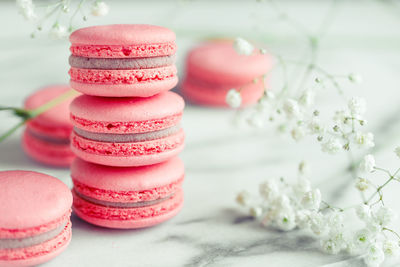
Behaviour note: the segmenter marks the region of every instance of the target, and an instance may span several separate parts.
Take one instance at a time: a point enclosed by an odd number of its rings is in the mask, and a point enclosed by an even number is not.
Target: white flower
[[[366,155],[360,164],[359,167],[360,170],[366,172],[372,172],[374,169],[376,165],[374,156],[370,154],[369,154],[367,155]]]
[[[356,84],[362,83],[363,80],[361,75],[353,73],[351,74],[349,74],[348,78],[351,82],[358,83]]]
[[[365,263],[370,267],[377,267],[381,265],[379,264],[382,264],[385,258],[384,252],[383,252],[381,243],[377,242],[370,245],[367,250],[367,254],[364,259]]]
[[[318,210],[320,206],[321,200],[321,193],[319,189],[314,189],[304,194],[301,203],[302,204],[304,208]]]
[[[248,124],[256,128],[261,128],[265,125],[264,121],[264,117],[260,114],[255,113],[247,119]]]
[[[285,210],[280,212],[279,212],[275,218],[274,222],[277,228],[284,231],[288,231],[293,230],[296,226],[296,219],[293,210]]]
[[[299,174],[304,175],[308,174],[310,171],[310,167],[308,163],[309,162],[303,161],[302,160],[299,164],[298,168]],[[307,184],[307,188],[311,187],[310,186],[310,181],[307,179],[305,179]],[[308,191],[310,190],[305,190]]]
[[[109,10],[109,6],[104,2],[95,1],[93,4],[91,11],[92,15],[95,16],[104,16],[108,14]]]
[[[252,54],[254,49],[253,45],[244,39],[240,38],[236,38],[233,44],[233,47],[236,52],[240,55],[250,55]]]
[[[334,116],[333,119],[336,123],[347,123],[350,121],[346,118],[348,118],[348,116],[346,112],[347,111],[341,110],[337,110],[339,111],[336,111]]]
[[[334,239],[328,239],[326,240],[321,240],[321,246],[323,250],[323,251],[329,254],[337,254],[341,251],[342,245],[341,243]]]
[[[310,227],[310,221],[309,217],[311,212],[312,211],[304,209],[296,212],[296,222],[297,226],[301,229],[305,229]]]
[[[393,240],[390,240],[388,239],[384,241],[383,246],[383,250],[385,255],[387,256],[396,258],[397,257],[400,255],[400,250],[399,243]]]
[[[313,90],[309,89],[305,91],[304,91],[302,95],[301,95],[299,99],[299,103],[304,106],[309,107],[313,105],[314,104],[315,96],[315,92]]]
[[[356,213],[359,218],[364,221],[369,221],[371,218],[371,210],[369,205],[361,204],[355,208]]]
[[[24,16],[26,20],[31,21],[36,21],[38,17],[37,16],[34,9],[35,8],[33,3],[32,0],[17,0],[16,3],[20,13]]]
[[[261,216],[263,211],[262,207],[256,206],[255,207],[251,207],[250,210],[250,215],[256,218],[260,217]]]
[[[394,151],[396,155],[400,158],[400,146],[398,147],[396,147]]]
[[[368,180],[363,178],[358,177],[355,186],[358,190],[362,192],[368,189],[370,184]]]
[[[358,97],[354,97],[350,99],[348,103],[348,106],[352,114],[357,116],[362,115],[365,113],[366,109],[366,103],[365,99]]]
[[[230,89],[227,94],[226,97],[226,102],[229,106],[233,108],[237,108],[240,107],[242,100],[242,99],[240,94],[241,93],[234,89]]]
[[[379,209],[375,214],[376,219],[379,224],[383,227],[385,227],[389,225],[395,220],[397,219],[397,215],[395,212],[395,211],[388,207],[384,206],[383,206],[379,208]]]
[[[309,122],[308,127],[308,128],[312,134],[317,134],[321,135],[324,134],[325,130],[325,129],[321,124],[319,119],[315,118],[314,118]]]
[[[279,187],[276,182],[272,180],[269,180],[259,185],[259,191],[261,195],[265,200],[270,201],[274,200],[275,199],[279,196],[281,192],[280,193]]]
[[[250,195],[247,191],[243,191],[239,193],[236,198],[237,203],[243,206],[247,206],[249,204],[250,200]]]
[[[373,235],[369,229],[365,228],[356,232],[355,236],[354,237],[355,244],[362,248],[364,248],[370,245],[372,241],[373,237]]]
[[[55,39],[62,39],[68,36],[68,32],[66,27],[61,25],[57,23],[52,27],[52,28],[50,32],[50,36],[54,38]]]
[[[310,213],[309,218],[310,228],[316,236],[317,235],[324,235],[328,230],[327,222],[326,222],[325,218],[320,212],[314,211]]]
[[[291,135],[294,140],[297,141],[301,140],[306,134],[306,133],[303,127],[299,126],[298,126],[294,128],[293,128],[291,132]]]
[[[374,139],[374,135],[370,132],[367,133],[357,132],[354,139],[355,143],[359,145],[361,147],[370,148],[375,146]]]
[[[287,210],[292,211],[292,204],[289,198],[286,194],[280,194],[274,201],[273,205],[278,209],[281,211],[283,211]]]
[[[292,99],[287,99],[283,105],[283,109],[288,118],[300,118],[301,116],[301,111],[300,109],[297,101]]]
[[[325,152],[332,154],[338,153],[342,148],[342,145],[338,138],[331,138],[326,142],[322,144],[322,151]]]
[[[337,211],[333,211],[329,213],[326,216],[327,223],[330,228],[331,232],[332,235],[332,232],[335,236],[342,232],[344,218],[342,212]]]
[[[301,176],[298,180],[298,182],[292,186],[292,189],[296,197],[300,200],[303,198],[304,194],[310,191],[311,191],[311,183],[309,179],[302,177]]]

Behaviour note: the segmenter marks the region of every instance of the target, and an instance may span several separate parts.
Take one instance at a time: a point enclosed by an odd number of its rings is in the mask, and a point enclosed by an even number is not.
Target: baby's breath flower
[[[396,155],[400,158],[400,146],[398,147],[396,147],[394,151]]]
[[[300,109],[297,101],[292,99],[287,99],[283,105],[283,109],[288,118],[300,118],[301,116],[301,111]]]
[[[233,47],[236,52],[240,55],[250,55],[252,54],[254,49],[253,45],[246,40],[239,37],[240,38],[236,38],[233,44]]]
[[[357,132],[354,139],[355,143],[359,145],[361,147],[370,148],[375,146],[374,140],[374,136],[371,132],[365,133],[361,132]]]
[[[373,238],[373,234],[366,228],[365,228],[356,232],[355,236],[354,237],[355,244],[362,248],[368,247],[371,243]]]
[[[61,25],[57,23],[52,27],[52,28],[50,32],[50,36],[54,38],[55,39],[62,39],[68,36],[68,32],[66,27]]]
[[[250,210],[250,215],[256,218],[260,217],[261,216],[263,211],[262,207],[258,206],[254,206],[256,207],[251,207]]]
[[[366,109],[366,103],[365,99],[358,97],[354,97],[350,99],[348,103],[348,107],[353,115],[358,115],[356,116],[362,115],[365,113]]]
[[[243,191],[239,193],[236,198],[236,202],[241,205],[243,206],[247,206],[250,202],[250,195],[247,191]]]
[[[359,218],[364,221],[369,221],[371,218],[371,210],[369,205],[361,204],[355,208],[356,213]]]
[[[374,171],[376,165],[374,156],[370,154],[369,154],[365,156],[359,166],[359,169],[364,172],[370,172]]]
[[[376,219],[379,224],[383,227],[385,227],[389,225],[395,220],[397,219],[397,215],[394,210],[386,206],[383,206],[379,208],[379,209],[375,214]]]
[[[107,15],[109,11],[109,7],[105,2],[99,1],[95,1],[93,4],[91,12],[93,16],[103,16]]]
[[[314,103],[315,96],[315,92],[313,90],[309,89],[305,91],[304,91],[302,95],[300,96],[299,101],[300,104],[305,106],[308,107],[312,106]]]
[[[294,229],[296,226],[296,218],[294,213],[293,210],[284,210],[280,212],[279,212],[276,217],[274,221],[274,223],[278,229],[285,231],[289,231]]]
[[[273,180],[267,180],[267,181],[259,185],[259,191],[261,195],[264,199],[268,201],[272,201],[278,197],[280,193],[279,187],[275,181]]]
[[[301,202],[304,208],[308,209],[317,210],[319,209],[321,202],[321,193],[319,189],[318,188],[305,193],[304,195]]]
[[[300,141],[299,140],[303,139],[306,134],[304,127],[298,126],[294,128],[293,128],[291,132],[291,134],[292,138],[296,141]]]
[[[316,211],[312,211],[309,216],[310,229],[312,230],[315,235],[324,235],[328,230],[327,222],[326,222],[325,218],[321,213]]]
[[[226,102],[229,106],[233,108],[237,108],[240,107],[242,100],[242,99],[240,94],[241,93],[234,89],[230,89],[227,94],[226,97]]]
[[[370,245],[367,250],[367,255],[365,256],[364,261],[369,267],[377,267],[381,265],[379,264],[382,264],[385,258],[384,252],[383,252],[382,248],[382,244],[378,242],[377,242]]]
[[[385,255],[390,257],[397,258],[400,254],[400,250],[399,243],[393,240],[386,239],[383,244],[383,250]]]
[[[325,215],[327,219],[327,223],[330,228],[331,233],[329,234],[337,235],[337,234],[342,232],[344,217],[343,218],[343,213],[338,211],[331,211],[331,212],[326,215]]]
[[[368,189],[370,184],[368,180],[364,178],[358,178],[355,185],[358,190],[362,192]]]
[[[335,154],[339,152],[342,149],[342,145],[338,138],[332,138],[327,141],[328,142],[322,143],[322,151],[331,154]]]
[[[298,170],[300,175],[305,175],[309,173],[310,171],[310,167],[307,161],[301,161],[298,166]],[[311,188],[310,187],[310,181],[307,179],[300,179],[303,181],[299,181],[298,185],[299,184],[302,184],[303,182],[307,184],[307,188]],[[308,190],[305,191],[309,191],[309,189]]]
[[[347,111],[341,110],[337,110],[339,111],[336,111],[334,116],[333,119],[336,123],[343,124],[341,123],[346,124],[348,123],[348,116],[346,112]]]
[[[26,20],[31,21],[36,21],[38,17],[34,9],[35,8],[33,3],[32,0],[17,0],[16,3],[20,13],[24,16]]]
[[[363,80],[361,75],[353,73],[352,73],[350,74],[349,74],[348,78],[351,82],[358,83],[356,84],[362,83]]]
[[[306,209],[303,209],[296,212],[296,225],[301,229],[305,229],[310,227],[310,218],[309,218],[311,211]]]
[[[341,251],[342,245],[341,247],[341,243],[334,239],[327,239],[325,240],[321,240],[321,243],[320,243],[323,250],[325,252],[329,254],[337,254]]]
[[[308,127],[308,128],[312,134],[324,135],[325,129],[321,124],[319,119],[318,118],[314,118],[309,122]]]

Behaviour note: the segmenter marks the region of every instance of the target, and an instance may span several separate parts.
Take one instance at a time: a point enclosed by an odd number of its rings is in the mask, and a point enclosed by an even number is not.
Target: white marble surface
[[[262,228],[238,209],[233,199],[238,191],[245,189],[256,192],[258,184],[267,178],[283,176],[293,179],[298,161],[305,159],[313,165],[312,180],[322,191],[326,199],[335,203],[354,203],[358,199],[346,170],[348,166],[342,156],[329,156],[321,153],[313,140],[306,140],[297,145],[287,137],[278,137],[272,129],[258,130],[234,128],[231,123],[233,113],[226,110],[201,108],[188,105],[185,111],[183,126],[187,133],[186,150],[181,154],[186,166],[185,206],[177,217],[159,226],[147,229],[126,231],[105,229],[92,226],[73,216],[73,240],[65,253],[43,266],[279,266],[363,266],[360,260],[343,255],[334,256],[321,253],[315,240],[305,233],[297,232],[287,234]],[[368,114],[369,128],[376,133],[376,160],[391,169],[400,164],[392,151],[394,146],[400,144],[399,130],[400,38],[400,9],[393,7],[387,8],[373,1],[356,1],[351,3],[343,1],[339,5],[337,15],[330,32],[321,44],[320,64],[334,73],[345,74],[354,70],[364,76],[364,84],[357,86],[344,85],[349,95],[363,95],[369,102]],[[176,2],[158,1],[127,2],[108,1],[111,7],[110,16],[92,19],[85,25],[113,23],[145,23],[165,25],[177,29],[180,67],[186,51],[200,35],[227,33],[247,37],[264,36],[272,48],[288,55],[302,56],[306,44],[301,37],[283,23],[272,21],[273,13],[268,6],[249,1],[180,1]],[[44,37],[33,40],[29,39],[30,28],[16,12],[13,2],[0,2],[0,75],[1,79],[0,104],[21,105],[26,95],[43,85],[68,82],[68,42],[51,41]],[[68,170],[47,168],[32,161],[23,154],[19,143],[20,131],[0,145],[0,170],[21,169],[41,171],[56,176],[71,187]],[[281,6],[310,29],[316,29],[329,6],[328,1],[287,1]],[[327,91],[318,99],[327,109],[342,105],[330,100],[335,95]],[[3,113],[0,117],[0,132],[7,130],[16,120]],[[387,202],[398,203],[398,185],[386,190]]]

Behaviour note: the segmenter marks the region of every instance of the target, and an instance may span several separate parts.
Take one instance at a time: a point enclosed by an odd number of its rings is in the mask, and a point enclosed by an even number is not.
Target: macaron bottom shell
[[[43,164],[58,167],[68,167],[71,163],[75,157],[70,148],[70,143],[57,143],[47,142],[38,138],[33,135],[26,129],[22,138],[22,145],[25,153],[33,159]]]
[[[13,249],[5,250],[6,257],[0,252],[0,267],[14,267],[35,266],[46,262],[54,258],[64,251],[68,246],[71,240],[72,233],[71,230],[71,222],[69,222],[61,233],[54,238],[42,243],[30,247]]]
[[[183,192],[180,188],[172,197],[154,205],[135,208],[119,208],[103,206],[94,204],[85,200],[80,197],[73,191],[74,202],[73,207],[74,212],[83,220],[87,222],[101,227],[121,229],[133,229],[149,227],[159,224],[174,217],[183,208]]]

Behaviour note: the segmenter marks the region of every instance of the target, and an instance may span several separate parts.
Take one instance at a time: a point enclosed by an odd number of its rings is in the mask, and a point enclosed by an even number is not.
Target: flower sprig
[[[44,28],[49,28],[49,35],[56,39],[62,39],[68,36],[74,29],[73,23],[79,13],[85,22],[88,18],[88,11],[84,11],[90,7],[90,14],[94,16],[104,16],[108,14],[109,10],[108,5],[104,2],[96,0],[82,0],[78,1],[68,0],[42,1],[46,3],[41,5],[40,1],[24,0],[15,0],[20,14],[24,16],[25,19],[33,24],[35,28],[30,37],[35,37],[39,31],[43,31]],[[66,16],[66,20],[62,18]]]

